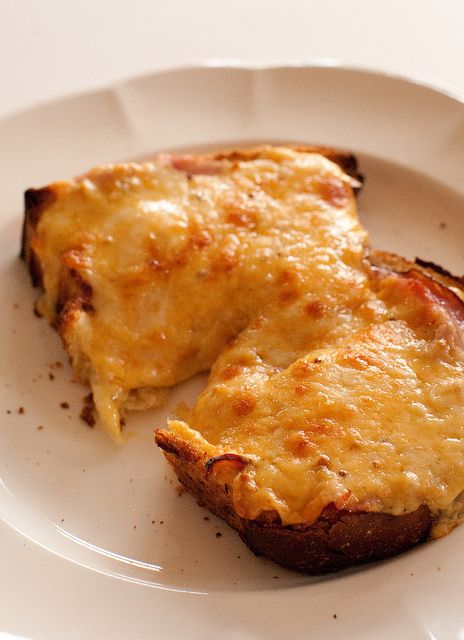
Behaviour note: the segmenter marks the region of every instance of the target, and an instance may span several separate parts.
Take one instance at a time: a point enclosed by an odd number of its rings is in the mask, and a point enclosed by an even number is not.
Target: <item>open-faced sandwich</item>
[[[355,193],[363,184],[353,156],[322,148],[264,146],[200,156],[158,155],[151,163],[102,166],[79,178],[27,192],[23,252],[34,282],[44,290],[35,308],[57,327],[78,376],[91,386],[96,413],[116,438],[120,438],[120,420],[125,410],[159,404],[166,388],[199,372],[212,369],[207,386],[186,419],[157,430],[156,439],[180,479],[202,503],[237,529],[250,548],[290,568],[318,573],[393,555],[427,538],[443,535],[464,518],[464,310],[462,281],[426,262],[411,263],[393,255],[372,250],[356,213]]]

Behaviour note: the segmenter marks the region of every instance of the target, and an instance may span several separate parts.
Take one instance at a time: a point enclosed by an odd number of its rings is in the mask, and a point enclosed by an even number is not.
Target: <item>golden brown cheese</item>
[[[244,331],[234,345],[223,351],[213,369],[208,384],[186,423],[171,422],[171,429],[210,457],[234,452],[249,462],[232,480],[233,504],[239,516],[253,521],[264,512],[277,512],[283,526],[314,522],[328,504],[354,511],[382,512],[397,515],[414,512],[420,505],[427,505],[435,518],[434,535],[441,535],[463,518],[464,460],[463,418],[464,410],[464,350],[462,340],[462,310],[443,299],[417,276],[384,273],[365,280],[365,303],[346,309],[342,322],[332,311],[311,319],[311,333],[301,332],[302,316],[285,334],[278,312],[258,326]]]
[[[52,184],[53,200],[41,214],[29,244],[41,267],[44,292],[37,309],[59,327],[74,366],[82,379],[91,383],[96,408],[104,424],[117,437],[120,430],[120,412],[125,406],[136,405],[142,395],[146,405],[153,401],[151,390],[169,386],[211,367],[225,343],[238,334],[263,307],[285,307],[302,298],[317,314],[318,292],[336,279],[330,295],[343,297],[345,288],[357,292],[360,278],[357,266],[362,255],[365,233],[357,221],[352,190],[353,181],[335,164],[318,154],[264,147],[251,159],[198,160],[160,155],[153,163],[116,165],[97,169],[76,180]],[[76,282],[89,293],[84,304],[71,290]]]
[[[160,400],[160,391],[202,370],[212,369],[207,387],[184,422],[174,420],[169,428],[206,461],[223,456],[236,462],[231,483],[232,501],[237,516],[252,521],[267,513],[276,514],[283,526],[313,523],[329,504],[343,510],[403,515],[426,505],[434,517],[434,535],[441,535],[464,518],[464,382],[463,305],[459,288],[443,287],[416,269],[400,274],[394,264],[377,268],[366,257],[366,235],[356,216],[351,180],[339,167],[320,154],[265,146],[248,154],[201,157],[159,155],[153,163],[116,165],[97,169],[76,180],[54,184],[47,189],[51,197],[31,227],[29,247],[38,266],[44,290],[37,309],[58,327],[77,372],[91,384],[98,414],[115,437],[119,437],[121,410],[149,406]]]

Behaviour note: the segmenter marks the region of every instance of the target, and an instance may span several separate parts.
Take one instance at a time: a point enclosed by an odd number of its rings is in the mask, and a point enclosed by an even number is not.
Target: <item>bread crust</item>
[[[407,273],[411,271],[416,271],[438,283],[452,293],[453,288],[464,292],[464,277],[456,276],[452,274],[441,266],[434,263],[417,257],[413,262],[389,252],[373,249],[369,249],[367,258],[370,265],[376,267],[387,269],[397,273]]]
[[[20,257],[27,263],[33,286],[40,287],[43,285],[43,279],[42,268],[38,259],[32,247],[31,243],[34,233],[43,211],[55,201],[55,194],[52,188],[48,186],[40,189],[29,189],[24,193],[25,209],[25,215],[23,223]]]
[[[234,508],[231,491],[231,481],[235,473],[234,469],[223,470],[219,476],[207,472],[206,465],[208,460],[198,451],[175,434],[165,430],[158,430],[155,436],[156,442],[163,451],[182,484],[193,494],[200,505],[207,508],[234,528],[248,547],[257,555],[262,555],[287,568],[315,575],[337,571],[362,563],[394,556],[427,539],[432,523],[432,517],[427,506],[422,505],[414,512],[399,516],[382,513],[353,512],[336,508],[334,504],[327,505],[316,521],[305,526],[282,526],[276,512],[263,513],[257,520],[247,520],[238,516]]]

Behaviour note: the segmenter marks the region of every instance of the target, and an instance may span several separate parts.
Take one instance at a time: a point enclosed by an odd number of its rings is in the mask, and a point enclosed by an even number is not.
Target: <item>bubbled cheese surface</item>
[[[325,287],[334,268],[340,268],[339,288],[357,286],[358,275],[350,266],[359,259],[365,234],[357,221],[350,181],[337,166],[321,156],[269,148],[262,150],[258,159],[240,162],[222,161],[206,167],[207,173],[192,174],[175,168],[162,156],[154,163],[109,166],[95,170],[78,180],[52,185],[56,201],[42,213],[32,244],[43,268],[45,293],[38,308],[52,321],[63,281],[71,269],[92,287],[92,313],[82,309],[70,315],[62,329],[69,352],[82,377],[91,381],[98,412],[112,433],[119,434],[119,410],[132,389],[169,386],[211,367],[225,343],[239,333],[265,304],[287,305],[307,288]],[[305,264],[309,257],[312,265],[310,274]]]
[[[210,162],[190,172],[189,162],[160,157],[153,163],[109,166],[95,170],[75,181],[52,185],[56,201],[43,212],[33,239],[33,248],[43,268],[45,290],[39,309],[52,321],[66,280],[72,272],[91,287],[91,307],[73,306],[63,321],[60,329],[77,371],[91,383],[99,416],[117,438],[121,408],[137,395],[149,398],[151,390],[166,387],[212,367],[209,383],[185,421],[173,421],[170,428],[207,459],[223,453],[241,454],[248,464],[234,476],[231,488],[234,507],[239,515],[252,520],[265,511],[277,512],[284,525],[313,522],[329,503],[341,508],[401,515],[426,504],[435,517],[435,535],[440,535],[462,519],[464,480],[464,356],[461,307],[422,278],[372,268],[365,260],[366,233],[357,220],[351,182],[340,168],[320,155],[267,147],[251,158]]]

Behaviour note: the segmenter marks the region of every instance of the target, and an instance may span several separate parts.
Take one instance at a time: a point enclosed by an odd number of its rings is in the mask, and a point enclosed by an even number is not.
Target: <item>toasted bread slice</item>
[[[304,285],[304,281],[287,281],[287,262],[303,262],[314,246],[360,254],[366,234],[357,220],[352,190],[362,186],[353,155],[313,147],[281,148],[263,147],[198,156],[160,154],[150,163],[112,165],[95,169],[78,178],[27,191],[22,255],[29,267],[33,283],[44,291],[36,306],[38,313],[46,317],[59,331],[78,377],[91,385],[98,417],[117,440],[120,436],[120,417],[124,409],[150,406],[161,402],[165,388],[211,367],[225,344],[247,326],[259,309],[267,305],[286,304]],[[321,274],[327,255],[319,255]],[[92,420],[88,404],[85,417]]]
[[[247,330],[221,354],[212,371],[210,380],[186,423],[174,421],[168,430],[157,430],[156,439],[180,479],[201,503],[238,530],[248,547],[286,567],[315,574],[338,570],[358,563],[392,556],[428,538],[445,534],[464,518],[464,447],[462,423],[464,383],[463,282],[429,264],[411,263],[385,252],[371,252],[362,265],[365,275],[365,301],[356,307],[337,309],[341,324],[326,300],[308,320],[301,312],[298,320],[312,324],[312,331],[301,336],[297,321],[281,336],[282,319],[274,314]],[[282,362],[280,338],[287,346],[290,362]]]

